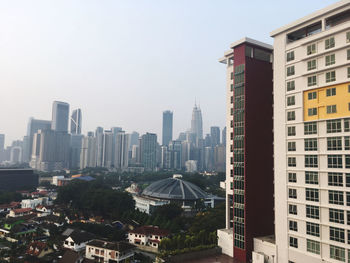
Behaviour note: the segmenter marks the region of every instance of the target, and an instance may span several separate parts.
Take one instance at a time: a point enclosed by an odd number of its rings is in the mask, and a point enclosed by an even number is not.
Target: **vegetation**
[[[74,223],[73,226],[74,227],[81,229],[96,235],[97,236],[103,236],[101,237],[106,238],[110,241],[122,241],[125,237],[125,231],[117,229],[117,228],[109,226],[109,225],[98,224],[84,223]]]
[[[0,191],[0,204],[5,204],[9,203],[13,201],[17,201],[15,202],[21,201],[22,197],[21,194],[16,192]]]

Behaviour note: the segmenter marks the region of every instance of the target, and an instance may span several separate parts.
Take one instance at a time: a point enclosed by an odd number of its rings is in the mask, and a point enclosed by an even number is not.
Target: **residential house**
[[[46,243],[38,241],[37,241],[30,243],[26,252],[26,254],[34,257],[41,258],[53,252],[53,251]]]
[[[162,229],[156,226],[143,226],[138,228],[137,228],[128,232],[128,239],[129,243],[137,245],[146,246],[152,247],[158,249],[159,244],[162,239],[170,234],[168,230]]]
[[[86,245],[86,243],[94,239],[94,236],[90,233],[82,231],[76,230],[74,230],[65,240],[63,246],[66,248],[71,249],[75,251],[80,251],[85,249]]]
[[[20,209],[15,209],[11,210],[7,216],[8,217],[20,217],[32,214],[33,210],[32,208],[18,208]]]

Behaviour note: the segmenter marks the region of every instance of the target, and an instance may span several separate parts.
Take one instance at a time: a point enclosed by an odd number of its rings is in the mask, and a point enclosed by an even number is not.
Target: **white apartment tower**
[[[296,21],[272,32],[271,35],[274,39],[274,157],[276,258],[274,262],[283,263],[350,262],[350,64],[350,0],[339,2]]]

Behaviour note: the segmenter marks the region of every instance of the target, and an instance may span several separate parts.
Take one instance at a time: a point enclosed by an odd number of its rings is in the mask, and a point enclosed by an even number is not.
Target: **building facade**
[[[74,109],[71,116],[71,123],[70,128],[71,134],[81,134],[82,122],[82,116],[81,109]]]
[[[192,112],[191,127],[191,131],[194,135],[195,134],[197,140],[199,139],[203,139],[203,130],[202,115],[200,107],[195,104],[195,105]]]
[[[62,132],[68,132],[69,109],[69,104],[65,102],[55,101],[53,102],[52,115],[52,124],[51,129],[55,131]]]
[[[168,146],[173,137],[173,112],[169,111],[164,111],[163,114],[163,118],[162,137],[162,145]]]
[[[275,160],[275,203],[277,262],[350,262],[350,190],[350,169],[350,43],[350,1],[340,1],[333,5],[318,11],[272,32],[274,39],[274,123],[275,138],[274,142]]]

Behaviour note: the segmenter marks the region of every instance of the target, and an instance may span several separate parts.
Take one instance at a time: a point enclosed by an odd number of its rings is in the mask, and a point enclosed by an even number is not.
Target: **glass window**
[[[341,120],[327,120],[327,133],[336,133],[341,132]]]
[[[346,42],[349,43],[350,41],[350,32],[347,32],[346,35]]]
[[[291,76],[295,74],[295,67],[293,66],[289,66],[291,67],[287,67],[287,76]]]
[[[308,45],[307,48],[307,55],[310,55],[316,53],[316,44],[314,43],[315,44]]]
[[[317,134],[317,123],[315,122],[307,122],[309,123],[304,123],[304,135]]]
[[[345,248],[339,247],[332,245],[330,245],[330,258],[345,262]]]
[[[289,196],[288,194],[289,198],[291,198],[296,199],[297,197],[297,190],[292,188],[287,189],[289,190],[288,193],[289,191]]]
[[[291,126],[289,127],[288,128],[288,136],[295,136],[296,135],[296,131],[295,126]]]
[[[290,121],[295,120],[295,111],[291,111],[287,112],[287,120]]]
[[[350,78],[350,67],[348,67],[347,70],[347,77]]]
[[[350,155],[345,155],[345,168],[350,168]]]
[[[296,173],[289,172],[288,175],[288,182],[292,183],[296,183],[297,181]]]
[[[296,151],[296,142],[288,142],[288,151]]]
[[[295,205],[289,204],[289,214],[296,215],[297,215],[297,206]]]
[[[344,229],[334,227],[330,227],[330,240],[336,241],[338,242],[345,243],[345,233]]]
[[[329,172],[328,175],[328,185],[331,186],[343,186],[343,175],[344,174],[340,173]]]
[[[335,45],[335,41],[334,37],[332,37],[330,38],[325,40],[325,49],[333,48]]]
[[[350,174],[348,173],[345,174],[346,182],[346,187],[350,187]]]
[[[307,251],[312,253],[317,254],[319,255],[320,253],[320,242],[308,239],[307,240]]]
[[[308,95],[308,100],[312,100],[317,98],[317,92],[315,91],[313,92],[309,92]]]
[[[305,167],[318,167],[318,156],[316,155],[305,155]]]
[[[344,193],[341,191],[337,191],[329,190],[329,204],[344,205]]]
[[[296,231],[298,231],[297,222],[295,221],[290,220],[289,223],[289,230]]]
[[[327,97],[331,96],[335,96],[336,94],[336,88],[330,88],[326,90],[326,95]]]
[[[328,151],[335,150],[342,150],[342,137],[328,137],[327,140],[327,149]]]
[[[327,156],[328,162],[328,168],[341,168],[343,167],[342,162],[342,155],[329,155]]]
[[[306,205],[306,217],[315,219],[319,219],[319,207],[317,206],[310,205]]]
[[[330,208],[329,211],[329,221],[335,223],[344,224],[344,211],[342,210]]]
[[[305,171],[305,183],[308,184],[318,184],[318,172],[309,171]]]
[[[307,62],[307,70],[311,70],[316,69],[316,59],[314,59]]]
[[[345,136],[344,139],[344,150],[350,150],[350,136]]]
[[[335,71],[330,71],[332,72],[326,72],[326,80],[327,84],[329,82],[335,81],[336,79],[336,75]]]
[[[313,116],[317,115],[317,108],[309,108],[308,111],[308,116]]]
[[[306,200],[309,201],[319,202],[319,193],[318,189],[310,188],[306,188]]]
[[[326,109],[327,109],[327,114],[332,114],[337,112],[336,105],[328,105]]]
[[[335,54],[330,54],[332,55],[327,55],[325,58],[325,65],[328,66],[334,64],[335,64]]]
[[[320,229],[319,224],[308,222],[306,222],[306,233],[309,235],[311,235],[319,237],[320,235]]]
[[[350,60],[350,49],[348,49],[347,52],[347,60]]]
[[[295,90],[295,81],[294,80],[292,81],[287,82],[287,91],[290,91]]]
[[[287,55],[287,62],[291,61],[295,59],[294,55],[294,51],[290,51],[292,52],[288,52]]]
[[[315,138],[311,138],[313,139],[304,139],[304,150],[307,151],[317,151],[317,139]]]
[[[314,76],[310,76],[307,78],[308,84],[306,84],[310,87],[311,86],[317,85],[317,77],[315,74]]]
[[[287,106],[290,106],[295,105],[295,96],[291,96],[287,97]]]
[[[291,167],[296,167],[296,157],[288,157],[288,166]]]
[[[289,241],[290,247],[298,248],[298,239],[293,237],[290,237]]]
[[[346,119],[344,119],[344,132],[349,132],[350,130],[350,119],[348,118]],[[340,120],[339,121],[340,123]]]

